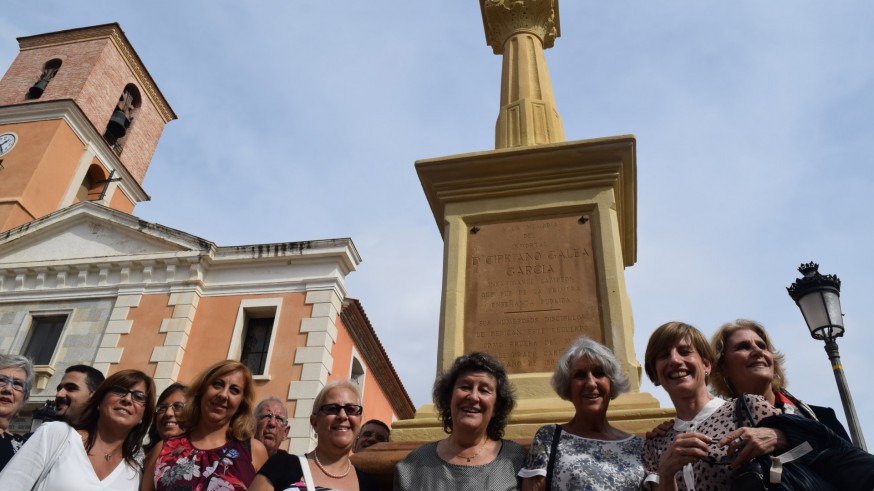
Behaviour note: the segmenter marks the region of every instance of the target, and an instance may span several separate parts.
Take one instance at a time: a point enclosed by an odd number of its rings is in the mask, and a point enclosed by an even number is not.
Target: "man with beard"
[[[92,367],[80,364],[71,366],[65,370],[65,374],[58,386],[55,398],[56,420],[74,421],[84,408],[92,395],[103,381],[105,377],[102,372]]]
[[[272,396],[263,400],[257,405],[255,410],[256,420],[255,438],[264,444],[270,457],[280,451],[280,445],[287,437],[289,430],[287,415],[287,408],[279,398]]]

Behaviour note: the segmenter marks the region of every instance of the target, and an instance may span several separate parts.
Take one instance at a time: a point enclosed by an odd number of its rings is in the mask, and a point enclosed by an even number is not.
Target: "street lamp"
[[[825,349],[831,362],[853,443],[858,447],[867,451],[864,439],[840,360],[836,339],[844,334],[843,316],[840,304],[840,279],[835,275],[823,275],[818,272],[818,264],[812,262],[801,265],[798,270],[804,275],[787,288],[789,294],[799,307],[813,338],[825,341]]]

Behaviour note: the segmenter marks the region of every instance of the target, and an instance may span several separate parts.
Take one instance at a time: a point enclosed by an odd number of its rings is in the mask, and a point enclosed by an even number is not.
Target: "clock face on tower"
[[[4,133],[0,135],[0,156],[7,154],[15,145],[17,141],[16,135],[12,133]]]

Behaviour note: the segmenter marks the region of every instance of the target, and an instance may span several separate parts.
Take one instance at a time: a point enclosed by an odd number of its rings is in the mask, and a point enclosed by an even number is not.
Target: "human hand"
[[[769,428],[742,427],[727,434],[717,443],[718,447],[727,447],[727,455],[735,457],[730,467],[734,469],[760,456],[788,449],[789,444],[784,433],[780,430]]]
[[[703,458],[707,457],[709,444],[713,441],[710,436],[700,433],[691,432],[679,434],[666,451],[662,453],[658,471],[662,479],[668,478],[672,479],[675,474],[681,470],[684,465],[691,463]]]
[[[675,420],[671,419],[661,423],[650,431],[645,434],[645,439],[649,440],[657,438],[664,437],[673,426]]]

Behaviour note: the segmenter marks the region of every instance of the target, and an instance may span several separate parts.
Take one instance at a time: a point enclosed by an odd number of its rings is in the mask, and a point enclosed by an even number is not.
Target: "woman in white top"
[[[552,385],[558,395],[575,406],[575,415],[564,425],[549,425],[541,427],[534,437],[525,465],[519,472],[523,491],[592,489],[590,490],[639,490],[644,476],[644,469],[642,459],[644,440],[612,427],[607,419],[609,402],[630,389],[630,383],[612,352],[606,347],[586,337],[580,337],[571,344],[559,361],[552,379]]]
[[[149,427],[154,411],[155,387],[151,378],[139,370],[124,370],[109,376],[93,395],[77,421],[70,426],[64,422],[54,422],[41,425],[0,474],[3,489],[24,490],[80,491],[85,490],[138,490],[142,468],[141,442]]]

